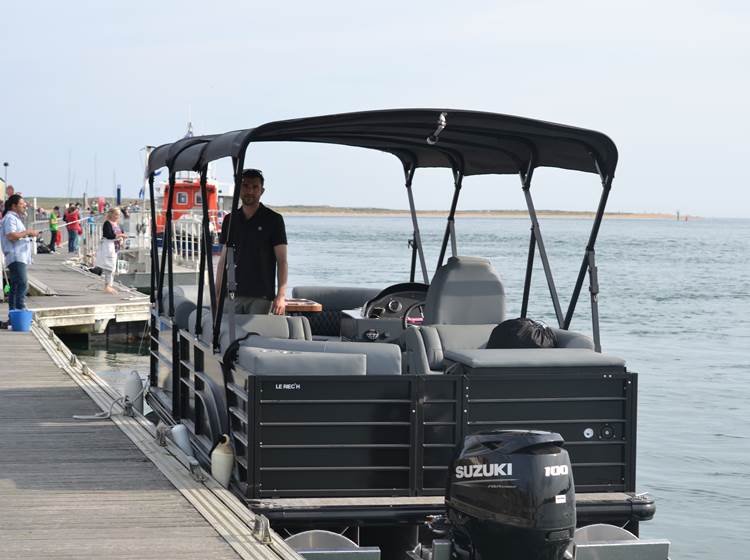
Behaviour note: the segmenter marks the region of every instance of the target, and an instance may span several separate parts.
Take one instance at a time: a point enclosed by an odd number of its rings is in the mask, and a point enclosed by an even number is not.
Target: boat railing
[[[191,215],[186,215],[180,219],[172,222],[172,250],[175,264],[191,269],[198,270],[200,261],[200,241],[202,233],[202,225],[198,218]]]

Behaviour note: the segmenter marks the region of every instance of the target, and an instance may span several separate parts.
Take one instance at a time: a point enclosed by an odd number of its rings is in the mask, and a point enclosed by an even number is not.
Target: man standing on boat
[[[33,229],[27,229],[23,223],[22,218],[26,214],[27,203],[20,194],[14,194],[5,201],[4,213],[0,229],[2,233],[1,239],[5,262],[9,275],[10,291],[8,299],[9,310],[18,309],[26,309],[25,300],[28,287],[27,266],[32,263],[33,239],[40,233]],[[7,329],[7,323],[2,323],[2,327]]]
[[[236,313],[266,314],[270,312],[280,315],[284,314],[286,305],[285,295],[288,275],[287,241],[283,217],[259,202],[265,190],[263,173],[256,169],[247,169],[243,171],[240,195],[242,206],[226,216],[223,220],[220,241],[223,246],[217,269],[216,287],[219,292],[223,281],[228,239],[234,247],[234,255],[237,290],[235,299],[229,303],[234,304]],[[274,287],[278,279],[278,290]]]

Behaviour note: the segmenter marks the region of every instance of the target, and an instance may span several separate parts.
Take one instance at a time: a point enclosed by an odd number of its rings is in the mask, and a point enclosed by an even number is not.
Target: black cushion
[[[556,336],[552,329],[540,323],[527,318],[517,318],[504,321],[494,328],[487,343],[487,349],[535,348],[553,348],[557,346]]]

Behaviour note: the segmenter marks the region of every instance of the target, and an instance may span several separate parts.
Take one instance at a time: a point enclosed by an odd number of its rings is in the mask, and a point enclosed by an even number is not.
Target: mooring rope
[[[112,412],[115,406],[119,406],[122,410],[122,413],[128,415],[128,411],[139,398],[144,395],[148,388],[148,384],[143,385],[141,381],[143,386],[137,395],[134,396],[132,400],[126,394],[112,401],[108,410],[99,412],[92,415],[73,415],[73,418],[79,420],[93,420],[108,419],[112,417]],[[140,380],[140,375],[137,370],[133,370],[130,372],[138,375]]]

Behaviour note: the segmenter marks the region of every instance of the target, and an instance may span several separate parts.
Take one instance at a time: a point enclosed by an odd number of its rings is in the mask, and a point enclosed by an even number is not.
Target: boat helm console
[[[322,303],[323,313],[280,316],[237,314],[229,306],[236,292],[234,247],[227,245],[223,276],[227,280],[217,292],[212,259],[209,215],[204,211],[198,284],[192,289],[174,287],[172,275],[173,183],[166,201],[163,253],[153,238],[150,404],[166,423],[186,426],[196,459],[207,469],[217,440],[235,454],[228,487],[275,528],[288,531],[296,548],[306,557],[369,558],[447,560],[610,558],[667,558],[663,543],[637,541],[638,525],[654,516],[654,499],[636,492],[637,373],[628,370],[624,360],[602,353],[599,325],[599,291],[595,246],[617,163],[617,148],[607,136],[594,131],[499,114],[441,109],[402,109],[353,113],[280,121],[217,135],[182,139],[152,150],[146,170],[153,207],[153,174],[167,166],[172,184],[177,171],[198,171],[204,200],[208,163],[229,157],[236,174],[232,208],[237,207],[246,152],[257,142],[312,142],[359,147],[392,154],[402,166],[411,219],[408,277],[379,291],[362,287],[298,286],[292,295]],[[456,209],[465,176],[518,175],[531,226],[522,294],[508,294],[489,260],[459,253]],[[540,167],[554,167],[598,175],[601,182],[599,204],[566,310],[556,288],[531,193],[534,170]],[[487,349],[492,329],[506,319],[506,298],[514,298],[526,318],[538,254],[555,316],[556,349]],[[428,272],[412,188],[415,171],[429,166],[451,170],[454,189],[433,275]],[[586,277],[590,296],[592,338],[569,330]],[[630,536],[609,529],[593,530],[597,524],[625,526]]]

